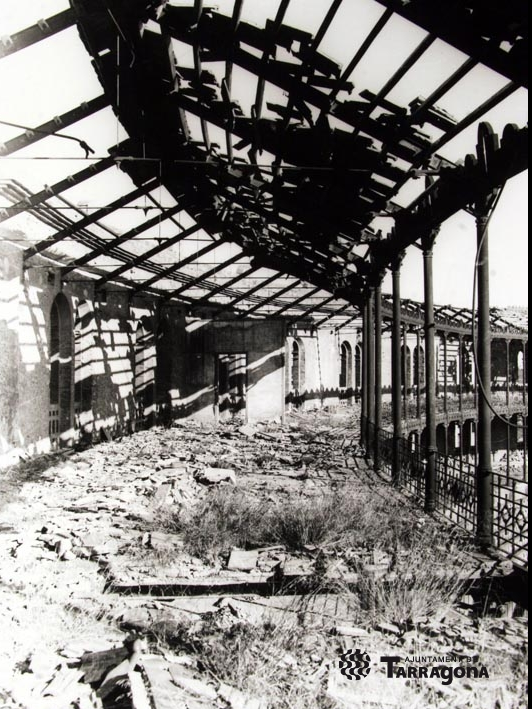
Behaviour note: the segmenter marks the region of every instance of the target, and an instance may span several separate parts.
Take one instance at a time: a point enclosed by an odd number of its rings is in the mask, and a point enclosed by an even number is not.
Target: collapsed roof
[[[360,304],[384,271],[406,248],[457,211],[468,206],[527,167],[528,130],[509,123],[500,138],[486,129],[480,159],[470,154],[460,164],[445,157],[443,148],[528,83],[526,58],[528,43],[527,5],[523,0],[500,3],[465,0],[435,6],[419,0],[337,0],[316,3],[313,31],[291,25],[287,18],[300,0],[280,0],[270,3],[262,27],[248,21],[245,0],[222,0],[216,9],[197,0],[182,4],[150,0],[71,0],[69,8],[3,40],[0,55],[8,56],[67,30],[79,33],[103,92],[39,125],[5,140],[0,152],[3,157],[61,133],[71,138],[69,150],[85,153],[88,165],[34,193],[13,179],[1,186],[2,195],[12,203],[0,216],[4,220],[31,211],[51,229],[25,249],[26,260],[71,240],[83,248],[70,254],[64,277],[77,268],[91,269],[99,274],[97,286],[120,280],[133,289],[195,303],[221,299],[226,308],[245,301],[252,306],[242,313],[328,316]],[[86,211],[61,196],[67,190],[84,185],[119,166],[135,186],[94,210]],[[343,66],[320,50],[322,43],[340,29],[342,14],[356,6],[369,23],[354,43],[349,61]],[[443,105],[446,97],[474,75],[479,66],[496,76],[495,91],[455,118]],[[107,146],[107,155],[97,155],[82,132],[72,136],[69,127],[111,110],[119,121],[122,139]],[[399,53],[401,61],[387,60],[386,78],[379,88],[363,86],[367,71],[356,73],[367,59],[387,55],[386,36],[394,24],[405,27],[409,40]],[[436,72],[437,82],[427,96],[418,96],[415,75],[424,62],[433,68],[433,50],[449,46],[458,51],[453,70]],[[112,229],[107,218],[116,210],[141,206],[148,218],[125,229]],[[427,176],[426,188],[406,205],[400,195],[419,175]],[[392,217],[395,228],[384,234],[377,226],[381,217]],[[161,222],[171,226],[173,235],[161,237]],[[149,250],[134,243],[146,232]],[[393,92],[400,86],[406,103],[400,105]],[[198,233],[207,235],[205,247],[198,248]],[[195,250],[180,249],[196,238]],[[102,259],[111,259],[111,268],[101,269]],[[190,265],[211,266],[192,273]]]

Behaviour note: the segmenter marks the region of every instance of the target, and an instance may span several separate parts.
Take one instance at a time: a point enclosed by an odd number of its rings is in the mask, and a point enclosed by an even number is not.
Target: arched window
[[[403,345],[401,352],[402,359],[401,364],[401,368],[403,376],[404,382],[407,392],[409,392],[411,387],[412,382],[411,377],[411,352],[409,347]]]
[[[340,348],[340,362],[339,385],[340,388],[348,388],[352,387],[352,349],[350,343],[346,341],[342,341]]]
[[[49,419],[49,433],[52,446],[56,447],[62,444],[68,445],[73,433],[64,436],[72,427],[73,393],[73,332],[71,311],[67,298],[62,294],[58,294],[53,302],[50,315],[50,344],[49,348],[50,370],[49,396],[50,400]]]
[[[362,350],[359,344],[355,348],[355,387],[358,391],[361,387],[362,381]]]

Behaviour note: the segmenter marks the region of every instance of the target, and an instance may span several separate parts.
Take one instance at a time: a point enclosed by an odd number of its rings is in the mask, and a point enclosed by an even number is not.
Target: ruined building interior
[[[524,576],[528,558],[527,450],[528,310],[490,299],[490,250],[511,237],[489,224],[505,194],[527,173],[528,18],[525,1],[429,3],[418,0],[220,0],[212,5],[201,0],[38,0],[24,3],[6,2],[0,30],[0,463],[3,472],[39,459],[136,442],[143,432],[217,433],[234,429],[249,438],[264,428],[322,417],[325,412],[352,423],[347,469],[359,465],[417,503],[420,514],[436,515],[472,535],[479,550],[495,552]],[[460,274],[447,274],[438,250],[455,241],[459,214],[462,245],[471,262]],[[466,274],[468,301],[439,303],[437,285],[460,279]]]

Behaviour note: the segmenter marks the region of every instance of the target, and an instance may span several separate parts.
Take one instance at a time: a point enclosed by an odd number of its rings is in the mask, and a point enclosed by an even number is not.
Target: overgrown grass
[[[306,546],[349,546],[364,536],[370,522],[365,513],[365,502],[348,492],[330,492],[315,497],[290,496],[283,502],[268,505],[237,488],[226,486],[214,490],[191,512],[163,510],[155,524],[164,530],[181,533],[187,550],[190,554],[211,562],[220,555],[229,552],[232,547],[248,548],[264,545],[284,545],[288,550],[299,551]]]
[[[334,641],[323,635],[316,635],[296,623],[274,624],[266,620],[258,625],[239,622],[228,625],[218,624],[215,619],[207,619],[195,628],[183,626],[179,634],[174,636],[172,647],[178,651],[191,652],[197,657],[201,671],[206,671],[217,683],[224,683],[240,691],[245,699],[245,707],[256,708],[331,708],[332,704],[325,692],[325,668],[320,669],[319,660],[329,654],[335,655]],[[309,657],[312,652],[315,662]]]
[[[445,617],[457,600],[465,591],[468,584],[467,575],[468,560],[464,555],[464,544],[450,542],[448,546],[441,546],[441,532],[431,527],[417,531],[408,548],[398,545],[396,547],[390,574],[381,577],[366,574],[363,567],[359,568],[359,590],[363,613],[368,620],[374,623],[379,621],[392,622],[399,625],[403,630],[414,627],[420,622],[437,621]]]

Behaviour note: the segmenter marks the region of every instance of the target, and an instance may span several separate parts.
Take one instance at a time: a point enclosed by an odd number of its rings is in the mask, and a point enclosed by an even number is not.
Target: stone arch
[[[50,329],[49,352],[50,371],[49,394],[49,434],[52,448],[70,444],[73,436],[72,426],[73,422],[73,322],[70,304],[64,294],[59,293],[53,301],[50,313]]]

